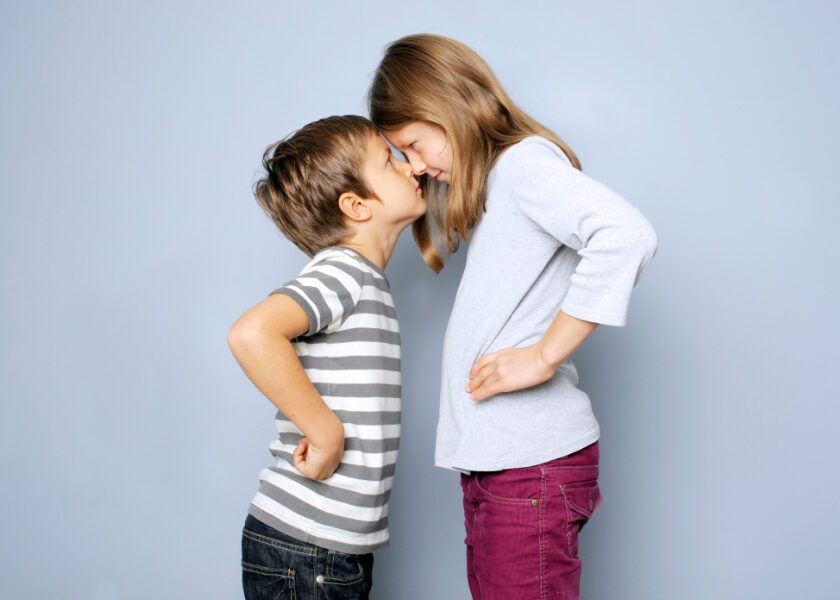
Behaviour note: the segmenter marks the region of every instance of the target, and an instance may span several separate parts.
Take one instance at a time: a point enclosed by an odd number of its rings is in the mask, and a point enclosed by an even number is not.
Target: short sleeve
[[[273,291],[272,294],[281,293],[290,297],[301,306],[309,318],[310,328],[305,335],[310,336],[320,332],[331,332],[337,329],[352,313],[359,301],[362,289],[364,273],[350,256],[339,253],[318,256],[306,266],[298,277]]]
[[[570,165],[559,148],[544,139],[530,138],[503,155],[512,153],[503,166],[519,211],[559,243],[576,251],[580,259],[572,276],[569,289],[561,304],[561,310],[576,318],[603,324],[621,326],[625,324],[632,290],[656,252],[658,239],[652,226],[639,210],[613,191],[592,179]]]

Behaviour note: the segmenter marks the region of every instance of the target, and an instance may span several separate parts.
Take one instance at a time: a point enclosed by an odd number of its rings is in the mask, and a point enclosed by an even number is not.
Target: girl
[[[577,387],[578,375],[569,357],[598,324],[624,326],[632,289],[656,251],[657,237],[646,218],[624,199],[581,173],[578,158],[559,137],[523,112],[511,101],[486,63],[471,49],[452,39],[426,34],[408,36],[391,44],[376,71],[369,94],[370,117],[391,143],[403,152],[421,181],[430,204],[426,216],[414,223],[414,235],[427,264],[436,272],[444,266],[440,250],[451,253],[471,234],[466,264],[444,339],[442,385],[436,447],[436,465],[462,471],[469,585],[474,599],[578,598],[580,571],[577,544],[578,531],[595,512],[601,499],[597,481],[599,427],[586,394]]]

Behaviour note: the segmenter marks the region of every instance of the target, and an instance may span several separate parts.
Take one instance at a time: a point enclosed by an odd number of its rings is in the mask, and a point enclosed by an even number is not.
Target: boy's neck
[[[369,232],[358,231],[349,238],[340,243],[341,245],[349,247],[357,251],[380,268],[384,270],[392,255],[401,230],[390,232],[390,235],[370,235]]]

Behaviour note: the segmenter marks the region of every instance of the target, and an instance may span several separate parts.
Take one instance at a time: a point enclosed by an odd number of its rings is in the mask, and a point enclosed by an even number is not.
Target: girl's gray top
[[[657,235],[641,212],[615,193],[572,167],[560,149],[542,137],[529,137],[506,150],[489,174],[485,214],[472,233],[465,267],[445,335],[442,362],[442,381],[435,464],[463,471],[490,471],[535,465],[570,454],[598,440],[599,428],[586,393],[577,388],[578,375],[570,359],[564,362],[550,381],[524,390],[497,395],[476,404],[464,390],[470,368],[482,355],[509,347],[524,347],[538,342],[560,310],[579,319],[615,326],[625,325],[631,291],[656,251]]]

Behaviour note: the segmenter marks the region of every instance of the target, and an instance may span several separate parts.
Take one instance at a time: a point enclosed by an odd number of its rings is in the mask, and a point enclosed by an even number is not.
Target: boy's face
[[[367,182],[382,203],[373,210],[382,223],[405,227],[426,212],[426,202],[418,182],[414,177],[410,164],[400,161],[393,156],[386,141],[380,135],[371,135],[368,140],[363,170]]]

